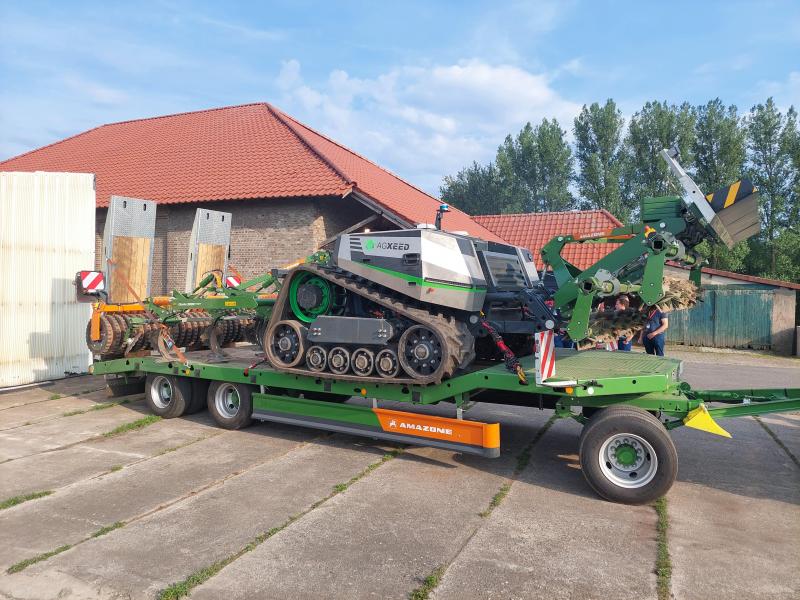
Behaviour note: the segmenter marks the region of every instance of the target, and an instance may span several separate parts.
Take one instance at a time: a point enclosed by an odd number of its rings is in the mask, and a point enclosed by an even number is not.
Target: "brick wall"
[[[158,207],[154,246],[152,295],[165,294],[174,289],[182,290],[185,284],[189,239],[196,209],[200,207],[233,213],[230,262],[246,279],[293,262],[314,252],[325,239],[369,216],[372,211],[351,198],[311,199],[296,198],[283,200],[270,199],[216,202],[197,204],[163,205]],[[102,257],[102,237],[107,209],[98,209],[96,223],[96,267],[99,268]]]

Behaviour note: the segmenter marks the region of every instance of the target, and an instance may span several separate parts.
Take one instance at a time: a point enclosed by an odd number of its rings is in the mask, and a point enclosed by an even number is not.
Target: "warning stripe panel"
[[[552,330],[536,333],[537,351],[538,381],[545,380],[555,375],[555,362],[554,333]]]
[[[729,186],[727,186],[707,195],[706,198],[714,211],[718,213],[722,210],[731,206],[737,202],[753,194],[756,190],[751,181],[747,179],[742,179]]]
[[[81,271],[81,281],[83,289],[88,290],[102,290],[104,287],[104,277],[102,272],[90,271]]]

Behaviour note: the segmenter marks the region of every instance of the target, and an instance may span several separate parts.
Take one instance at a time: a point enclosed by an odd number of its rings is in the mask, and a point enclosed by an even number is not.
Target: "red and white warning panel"
[[[225,286],[229,288],[233,288],[238,287],[241,283],[241,278],[237,275],[230,274],[226,276],[225,281]]]
[[[83,303],[90,303],[97,302],[99,297],[105,293],[105,281],[103,272],[99,271],[78,271],[75,276],[74,284],[76,288],[76,301]]]
[[[555,364],[554,332],[551,330],[535,333],[535,369],[536,383],[541,384],[546,380],[555,376],[556,369]]]
[[[98,291],[103,291],[105,288],[104,276],[103,272],[95,271],[80,271],[81,287],[85,292]]]

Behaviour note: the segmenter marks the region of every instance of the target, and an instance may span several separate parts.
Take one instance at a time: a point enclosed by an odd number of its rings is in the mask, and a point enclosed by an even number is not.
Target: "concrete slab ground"
[[[481,523],[481,513],[512,471],[516,453],[528,443],[545,420],[544,415],[536,414],[525,435],[517,435],[511,442],[511,452],[496,460],[462,456],[436,449],[410,449],[390,463],[290,526],[227,568],[193,593],[192,598],[275,598],[290,589],[293,598],[406,598],[435,567],[452,559]]]
[[[530,465],[513,485],[506,499],[490,516],[449,567],[432,597],[438,599],[462,599],[466,598],[507,599],[550,598],[577,599],[656,598],[656,579],[653,568],[656,554],[655,528],[656,514],[651,506],[629,507],[599,500],[586,485],[577,463],[576,446],[580,428],[576,422],[557,421],[544,435],[532,455]]]
[[[384,449],[361,444],[350,438],[337,435],[335,439],[308,444],[295,444],[286,452],[243,472],[208,490],[202,491],[101,538],[92,539],[67,552],[18,574],[0,579],[0,591],[14,598],[42,600],[67,597],[151,599],[169,585],[214,562],[237,552],[259,535],[283,524],[293,515],[300,513],[328,496],[335,485],[349,480],[383,455]]]
[[[517,458],[552,414],[525,407],[477,405],[467,414],[471,419],[501,422],[503,446],[500,459],[480,459],[432,449],[410,448],[396,458],[382,462],[385,447],[363,440],[306,429],[266,424],[238,432],[218,429],[206,413],[166,421],[108,438],[100,434],[146,414],[140,395],[129,404],[93,411],[87,409],[107,400],[101,378],[82,377],[0,395],[0,502],[20,494],[49,490],[53,494],[0,510],[0,599],[97,598],[157,599],[163,589],[194,574],[201,575],[189,598],[405,598],[440,567],[441,581],[432,584],[431,598],[655,598],[657,541],[655,508],[618,506],[598,499],[584,481],[577,463],[578,423],[559,420],[538,439],[525,469],[516,473]],[[681,461],[678,480],[667,497],[672,598],[800,598],[800,464],[800,413],[725,420],[721,423],[735,436],[731,441],[685,428],[673,432]],[[674,352],[685,361],[684,377],[696,388],[800,387],[800,362],[726,353]],[[67,545],[72,547],[10,575],[7,566]],[[453,406],[420,407],[420,411],[453,417]],[[485,512],[500,489],[508,490],[489,514]],[[95,539],[92,534],[119,521],[121,526]]]
[[[0,410],[22,405],[49,401],[66,396],[78,396],[98,391],[105,393],[105,384],[102,378],[88,375],[82,375],[40,384],[7,389],[0,392]]]
[[[257,431],[218,435],[118,471],[71,485],[46,498],[14,507],[0,513],[0,568],[5,568],[22,559],[43,553],[66,544],[76,544],[101,528],[119,521],[130,521],[214,485],[219,485],[228,477],[280,456],[304,442],[306,432],[295,428],[274,428],[267,436]]]
[[[91,411],[62,419],[52,419],[33,424],[0,431],[0,463],[6,461],[60,448],[102,435],[120,425],[130,422],[147,414],[147,409],[143,401],[129,404],[116,406],[100,411]]]
[[[672,590],[676,599],[738,598],[765,599],[797,597],[800,587],[800,573],[796,567],[800,564],[800,469],[760,425],[748,418],[720,420],[721,425],[733,434],[733,440],[719,440],[692,430],[676,430],[673,435],[681,460],[679,479],[668,495],[670,524],[670,551],[674,568]]]
[[[0,499],[32,492],[55,489],[118,469],[205,438],[223,433],[213,422],[206,412],[189,417],[170,421],[160,421],[132,435],[94,438],[66,447],[38,453],[0,463]],[[68,426],[70,422],[64,422],[64,426]]]

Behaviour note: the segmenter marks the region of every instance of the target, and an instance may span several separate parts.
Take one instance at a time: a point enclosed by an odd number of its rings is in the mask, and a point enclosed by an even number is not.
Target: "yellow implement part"
[[[733,437],[725,430],[713,420],[705,405],[701,404],[699,407],[689,412],[683,421],[686,426],[710,433],[729,438]]]

